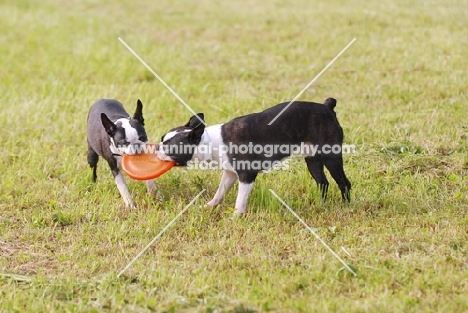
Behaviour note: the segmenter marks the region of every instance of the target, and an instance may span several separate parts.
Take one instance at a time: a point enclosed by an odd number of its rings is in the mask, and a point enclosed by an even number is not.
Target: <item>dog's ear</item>
[[[201,136],[202,138],[205,128],[205,124],[204,124],[199,121],[198,121],[199,123],[195,128],[190,131],[188,138],[191,143],[193,143],[198,144],[201,140]]]
[[[144,125],[144,120],[142,111],[143,107],[143,105],[142,103],[138,98],[137,102],[137,106],[135,112],[133,116],[133,119],[135,119],[139,121]]]
[[[189,121],[184,127],[195,128],[199,126],[199,124],[205,125],[204,124],[204,114],[202,113],[197,113],[197,115],[192,116]]]
[[[101,113],[101,120],[102,124],[106,131],[108,135],[112,137],[115,135],[117,128],[115,124],[107,117],[105,113]]]

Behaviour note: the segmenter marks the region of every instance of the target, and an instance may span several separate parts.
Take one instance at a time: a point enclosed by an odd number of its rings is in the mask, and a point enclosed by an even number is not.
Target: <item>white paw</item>
[[[156,194],[160,194],[158,190],[155,188],[148,188],[148,194],[152,196]]]
[[[162,194],[158,189],[157,191],[156,191],[152,193],[149,194],[152,196],[154,196],[158,199],[156,200],[163,201],[164,199],[164,198]]]
[[[206,206],[204,207],[212,207],[212,208],[217,206],[219,203],[216,201],[212,200],[210,201],[204,205]]]
[[[146,182],[147,188],[147,190],[150,195],[152,195],[156,194],[157,191],[159,193],[157,188],[154,182],[152,181],[148,181]]]

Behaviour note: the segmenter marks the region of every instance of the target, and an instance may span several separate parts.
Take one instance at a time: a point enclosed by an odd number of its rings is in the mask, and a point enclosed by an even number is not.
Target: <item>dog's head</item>
[[[199,145],[205,129],[204,118],[204,113],[199,113],[191,117],[187,124],[172,129],[161,138],[161,142],[158,146],[158,157],[163,160],[172,161],[176,162],[178,166],[186,166],[188,161],[190,161],[195,151],[195,147]]]
[[[107,133],[111,138],[115,147],[122,153],[127,154],[137,154],[141,152],[143,147],[147,141],[147,135],[144,126],[144,120],[142,112],[143,106],[140,100],[138,100],[136,109],[133,117],[124,118],[118,119],[115,123],[110,120],[105,113],[101,113],[101,121]]]

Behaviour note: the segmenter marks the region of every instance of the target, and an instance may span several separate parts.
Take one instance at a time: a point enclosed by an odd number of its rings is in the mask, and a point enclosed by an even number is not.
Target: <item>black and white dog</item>
[[[340,188],[343,201],[350,201],[350,193],[351,185],[344,172],[341,148],[343,140],[343,131],[337,119],[334,110],[337,101],[332,98],[327,98],[324,104],[297,101],[292,103],[270,126],[269,124],[290,102],[279,104],[264,111],[236,118],[224,124],[205,127],[203,113],[192,116],[186,125],[172,129],[162,137],[162,141],[158,146],[157,154],[160,159],[175,161],[178,166],[189,166],[197,162],[215,162],[224,170],[219,187],[212,200],[206,204],[212,207],[217,206],[239,178],[240,182],[235,207],[235,214],[245,213],[249,195],[259,172],[277,167],[281,160],[291,155],[294,149],[286,147],[312,146],[316,147],[315,152],[300,153],[304,156],[309,171],[319,186],[321,193],[321,201],[325,201],[329,185],[324,172],[324,166],[326,167]],[[330,151],[331,146],[339,148]],[[326,151],[321,147],[329,147]]]
[[[97,164],[100,156],[107,161],[111,170],[120,193],[126,206],[134,208],[134,205],[122,174],[120,171],[120,165],[122,153],[134,154],[135,151],[141,151],[134,146],[142,146],[148,141],[147,136],[144,126],[144,120],[142,111],[143,106],[140,100],[137,101],[137,106],[133,117],[130,117],[120,102],[110,99],[101,99],[94,103],[89,110],[87,121],[88,162],[93,171],[93,183],[97,178]],[[147,189],[150,194],[154,194],[157,189],[153,180],[146,181]]]

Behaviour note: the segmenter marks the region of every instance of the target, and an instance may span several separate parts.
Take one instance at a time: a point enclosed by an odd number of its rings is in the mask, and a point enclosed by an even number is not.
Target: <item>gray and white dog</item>
[[[116,184],[126,206],[134,208],[135,207],[120,169],[121,158],[123,153],[132,154],[142,149],[135,149],[135,147],[145,145],[148,139],[144,126],[144,120],[142,111],[143,106],[140,100],[137,101],[137,106],[135,112],[132,117],[126,112],[122,104],[116,100],[110,99],[101,99],[94,103],[91,107],[88,114],[87,121],[88,162],[93,171],[93,183],[97,178],[96,170],[98,161],[100,156],[107,161],[114,177]],[[145,182],[149,193],[154,194],[157,189],[154,181],[150,180]]]

